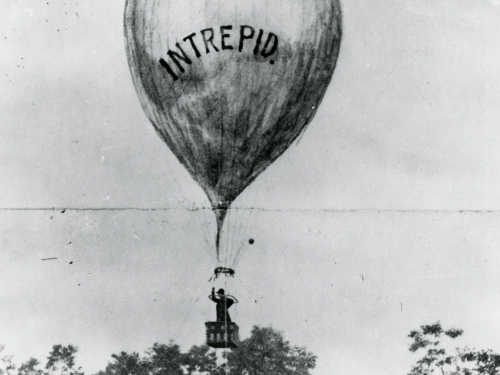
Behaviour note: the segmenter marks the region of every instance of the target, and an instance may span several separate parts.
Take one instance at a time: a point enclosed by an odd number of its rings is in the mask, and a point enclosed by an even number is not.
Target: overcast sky
[[[399,375],[407,372],[415,358],[408,350],[407,333],[420,325],[440,320],[444,325],[462,327],[466,332],[459,344],[500,350],[500,252],[500,104],[500,6],[494,0],[343,0],[344,36],[336,72],[320,109],[303,137],[269,168],[235,201],[235,208],[259,207],[261,211],[233,210],[226,231],[226,246],[245,246],[231,290],[241,300],[233,315],[245,338],[253,325],[270,325],[283,331],[292,344],[304,345],[319,356],[316,375]],[[122,350],[142,352],[154,343],[175,340],[185,348],[204,342],[204,321],[214,318],[214,309],[207,298],[213,264],[207,253],[207,239],[213,238],[215,224],[210,212],[188,210],[209,205],[206,197],[155,133],[141,109],[127,68],[123,36],[123,0],[58,1],[2,0],[0,15],[0,243],[0,341],[19,361],[47,355],[52,345],[72,343],[80,348],[78,362],[89,374],[103,368],[112,354]]]

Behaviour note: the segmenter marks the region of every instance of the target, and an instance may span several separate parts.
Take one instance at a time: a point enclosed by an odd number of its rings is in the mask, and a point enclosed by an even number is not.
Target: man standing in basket
[[[216,303],[217,318],[217,322],[231,322],[231,319],[229,315],[228,310],[235,302],[239,302],[234,297],[227,295],[226,297],[224,289],[219,289],[215,295],[215,288],[212,288],[212,292],[209,297],[212,301]]]

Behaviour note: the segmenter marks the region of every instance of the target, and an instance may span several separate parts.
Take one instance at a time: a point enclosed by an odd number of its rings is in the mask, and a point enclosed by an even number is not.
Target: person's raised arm
[[[209,297],[212,301],[217,302],[217,296],[216,298],[214,287],[212,287],[212,291],[210,296]]]

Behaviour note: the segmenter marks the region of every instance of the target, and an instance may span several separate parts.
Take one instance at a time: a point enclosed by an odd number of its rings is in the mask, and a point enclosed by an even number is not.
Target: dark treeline
[[[184,353],[174,341],[164,344],[156,343],[142,354],[122,352],[111,356],[111,360],[103,371],[99,371],[96,375],[202,375],[206,374],[215,375],[241,374],[254,375],[270,374],[277,375],[309,375],[316,363],[316,356],[309,352],[305,348],[291,345],[284,338],[282,333],[271,328],[253,327],[250,337],[240,342],[239,348],[230,352],[226,352],[225,357],[218,360],[216,351],[205,345],[193,346],[189,351]],[[47,358],[43,361],[32,358],[18,367],[14,365],[13,358],[8,356],[1,357],[0,375],[84,375],[82,369],[74,364],[78,348],[72,345],[65,346],[55,345]]]
[[[111,360],[105,368],[94,375],[266,375],[310,375],[316,364],[316,356],[302,347],[289,345],[282,333],[271,328],[254,327],[249,338],[242,341],[238,349],[225,353],[225,358],[218,358],[216,351],[205,345],[191,347],[188,352],[182,352],[179,346],[173,340],[166,344],[155,344],[142,354],[122,352],[111,356]],[[463,330],[457,328],[445,329],[437,322],[412,331],[408,336],[411,340],[409,351],[421,355],[407,375],[500,375],[500,355],[490,350],[478,350],[465,347],[449,351],[450,343],[463,335]],[[0,345],[0,375],[84,375],[83,370],[74,363],[79,348],[72,345],[54,345],[47,358],[42,361],[32,358],[17,367],[12,357],[4,354],[4,347]]]

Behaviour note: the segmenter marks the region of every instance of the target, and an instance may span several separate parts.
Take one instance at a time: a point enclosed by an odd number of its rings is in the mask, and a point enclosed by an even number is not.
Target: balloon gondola
[[[217,320],[216,322],[205,322],[207,339],[207,345],[216,348],[235,348],[239,339],[239,328],[236,323],[232,322],[228,310],[233,304],[238,303],[238,300],[233,296],[225,294],[224,289],[219,289],[215,294],[215,288],[212,288],[212,292],[209,298],[216,304]],[[223,270],[219,270],[219,272],[229,272],[233,270],[224,269]]]
[[[214,260],[217,268],[233,269],[239,259],[233,247],[221,245],[222,230],[233,201],[274,161],[298,138],[313,118],[330,82],[336,65],[341,39],[341,10],[339,0],[188,0],[127,0],[125,12],[125,34],[127,55],[133,81],[143,108],[158,134],[207,195],[216,220],[215,249]],[[233,322],[222,330],[220,325],[210,321],[207,325],[211,334],[237,334],[237,327]]]
[[[206,330],[206,344],[210,347],[220,349],[234,349],[238,347],[239,341],[239,328],[237,324],[233,322],[205,322]]]

